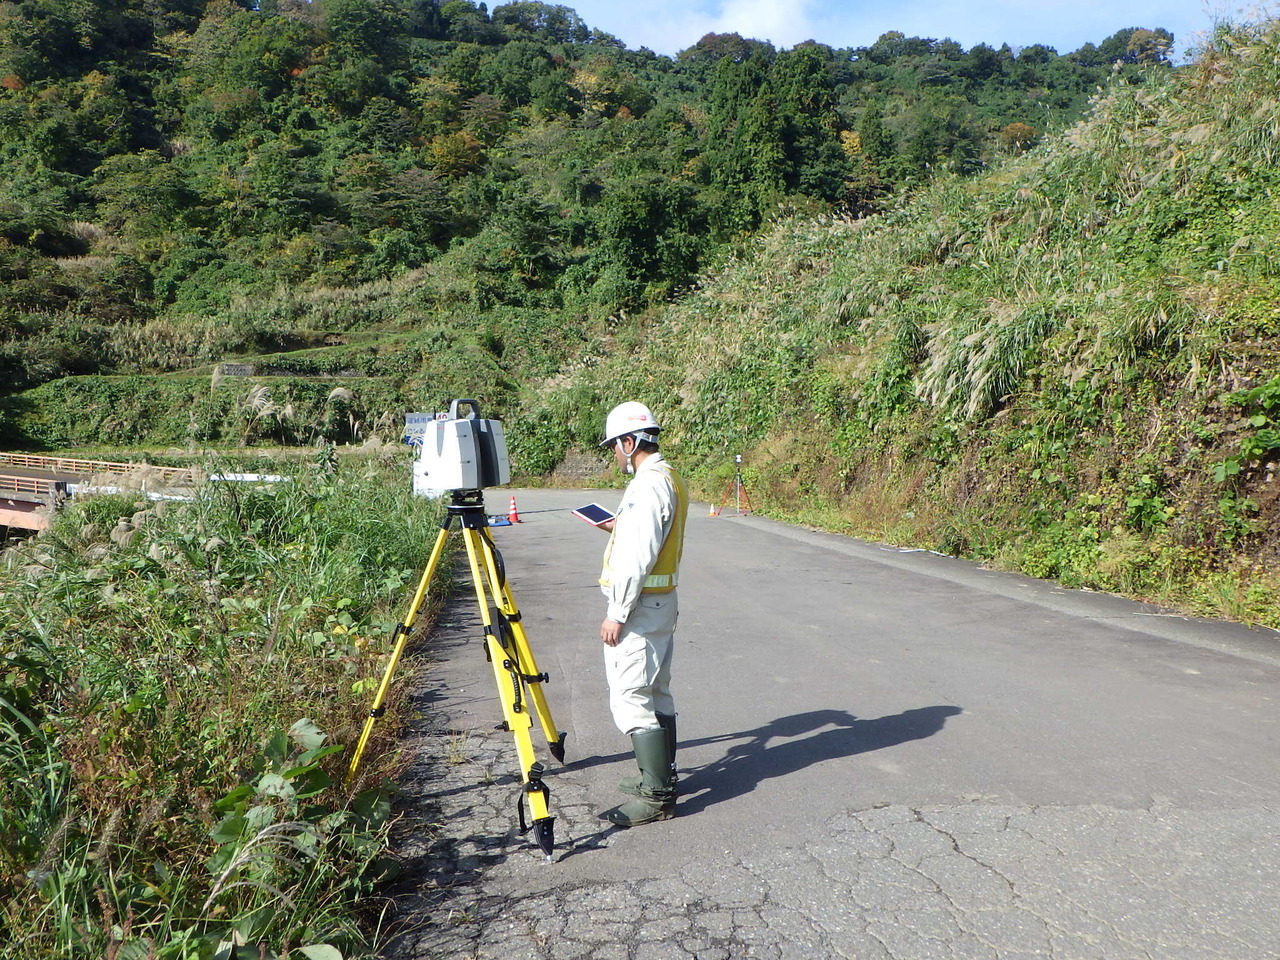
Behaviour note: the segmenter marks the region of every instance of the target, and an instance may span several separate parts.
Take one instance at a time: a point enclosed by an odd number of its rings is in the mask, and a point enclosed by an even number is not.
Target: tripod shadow
[[[817,763],[858,755],[934,735],[943,729],[946,719],[964,712],[957,706],[939,705],[907,710],[899,714],[873,719],[860,719],[844,710],[820,710],[783,717],[749,731],[683,742],[683,748],[733,741],[723,757],[681,775],[679,811],[684,816],[753,791],[764,780],[786,776]]]

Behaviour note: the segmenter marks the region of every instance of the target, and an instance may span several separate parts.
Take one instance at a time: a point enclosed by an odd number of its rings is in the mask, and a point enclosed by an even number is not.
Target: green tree
[[[516,40],[503,45],[496,56],[481,66],[479,80],[487,91],[501,97],[509,108],[529,105],[535,99],[535,85],[540,79],[550,77],[556,70],[551,54],[545,45],[527,40]]]
[[[163,241],[174,233],[180,232],[186,217],[198,201],[196,194],[190,189],[182,172],[177,166],[155,151],[138,152],[107,158],[94,170],[92,191],[97,201],[97,219],[107,228],[144,246]]]
[[[405,14],[408,33],[411,37],[430,39],[442,39],[446,36],[447,24],[441,13],[438,0],[401,0],[401,7]]]
[[[806,44],[780,55],[771,66],[772,85],[777,95],[777,109],[783,121],[782,134],[785,157],[784,181],[788,191],[832,202],[841,200],[851,170],[847,154],[840,148],[839,123],[828,65],[832,50],[813,44]]]
[[[1099,45],[1099,52],[1104,62],[1111,63],[1118,62],[1130,64],[1169,64],[1168,56],[1173,47],[1173,35],[1161,28],[1149,29],[1138,27],[1130,27],[1119,31],[1109,37]]]
[[[151,48],[155,25],[142,6],[134,0],[17,0],[0,6],[0,74],[14,72],[26,82],[79,75],[110,62],[121,61],[138,62]],[[177,21],[182,22],[189,5],[179,5]],[[157,5],[155,13],[165,13],[165,6]]]
[[[774,57],[776,52],[772,45],[765,41],[744,38],[735,32],[721,34],[709,33],[700,38],[694,45],[678,53],[677,60],[684,63],[704,63],[713,65],[726,58],[739,62],[745,61],[758,52],[769,61]]]
[[[105,157],[154,145],[155,136],[149,111],[130,96],[116,76],[96,71],[91,71],[80,78],[48,83],[5,94],[0,103],[0,149],[12,157],[28,156],[48,170],[69,172],[79,177],[88,176]]]
[[[503,35],[500,27],[491,22],[485,3],[476,4],[468,0],[450,0],[440,8],[440,14],[446,25],[446,34],[449,39],[467,43],[479,43],[484,44],[500,42]]]
[[[650,176],[633,179],[612,187],[593,210],[592,268],[600,278],[596,296],[608,306],[626,305],[667,297],[676,286],[689,280],[699,262],[705,230],[693,185]]]
[[[530,0],[521,0],[493,8],[491,20],[494,25],[500,27],[507,36],[515,38],[532,37],[551,43],[585,43],[590,37],[589,29],[575,11],[567,6],[547,4]]]
[[[205,96],[216,98],[232,97],[247,89],[265,101],[280,96],[290,89],[294,79],[314,61],[319,36],[308,24],[280,16],[268,17],[252,11],[213,6],[194,34],[187,56],[187,63],[195,83]]]
[[[960,63],[958,68],[962,74],[971,80],[980,83],[990,80],[1000,75],[1004,61],[999,52],[986,43],[980,43],[970,49]]]
[[[858,121],[857,128],[862,153],[872,162],[878,164],[893,154],[893,137],[884,123],[880,110],[875,103],[870,103]]]
[[[756,52],[747,60],[740,62],[727,58],[718,61],[712,90],[706,161],[714,194],[715,224],[721,234],[730,235],[753,228],[780,197],[784,188],[783,171],[785,151],[775,95],[770,84],[769,65],[762,54]]]
[[[1159,28],[1152,30],[1143,28],[1135,30],[1126,45],[1126,54],[1134,62],[1147,65],[1168,65],[1174,41],[1173,35],[1164,29]]]
[[[399,268],[417,267],[435,258],[447,240],[454,224],[455,213],[446,189],[433,173],[415,166],[399,171],[375,154],[357,154],[345,160],[334,185],[334,195],[354,235],[369,238],[367,254],[370,276],[378,276]]]

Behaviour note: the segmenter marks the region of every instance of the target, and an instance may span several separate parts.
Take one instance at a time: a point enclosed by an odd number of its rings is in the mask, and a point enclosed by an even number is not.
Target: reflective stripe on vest
[[[655,563],[642,589],[642,593],[663,593],[670,592],[676,588],[678,579],[678,570],[681,559],[688,502],[687,493],[682,479],[669,466],[665,473],[674,486],[676,500],[672,523]]]

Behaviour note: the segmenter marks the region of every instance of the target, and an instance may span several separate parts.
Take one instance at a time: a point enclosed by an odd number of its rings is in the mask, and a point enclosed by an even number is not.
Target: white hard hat
[[[635,401],[628,401],[615,406],[607,416],[605,430],[605,439],[599,446],[609,446],[622,436],[637,434],[642,439],[657,442],[656,432],[660,427],[649,408],[643,404]]]

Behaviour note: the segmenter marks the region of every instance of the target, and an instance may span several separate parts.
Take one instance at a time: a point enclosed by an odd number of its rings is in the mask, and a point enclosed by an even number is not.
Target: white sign
[[[402,439],[404,443],[416,446],[420,446],[428,424],[437,418],[437,414],[424,412],[413,412],[405,414],[405,425]]]

